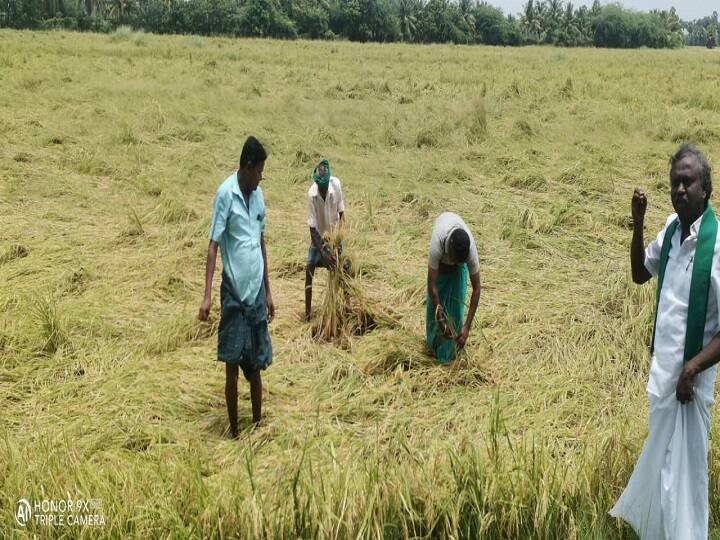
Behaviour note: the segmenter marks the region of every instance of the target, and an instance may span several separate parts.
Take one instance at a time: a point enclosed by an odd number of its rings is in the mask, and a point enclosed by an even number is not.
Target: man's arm
[[[275,308],[271,292],[269,277],[266,249],[264,237],[264,232],[261,235],[261,249],[263,260],[263,280],[265,288],[268,314],[268,323],[273,321],[275,314]]]
[[[631,269],[633,282],[637,284],[642,284],[648,281],[652,277],[645,266],[645,254],[643,234],[645,212],[647,207],[647,201],[645,193],[635,187],[631,205],[633,221],[633,233],[631,245]]]
[[[206,321],[208,317],[211,305],[211,299],[212,283],[216,262],[218,247],[218,243],[212,240],[209,241],[206,263],[205,284],[204,297],[199,310],[199,319],[202,321]]]
[[[690,401],[693,396],[693,389],[695,376],[718,363],[720,359],[720,332],[713,337],[713,338],[699,353],[684,365],[676,387],[676,398],[683,403]]]
[[[481,285],[480,282],[480,273],[476,272],[475,274],[471,274],[470,278],[472,286],[472,294],[467,319],[459,335],[457,340],[460,347],[464,346],[467,340],[477,308],[479,301]]]
[[[338,211],[340,223],[344,225],[344,214],[345,210],[344,197],[341,184],[338,179],[337,185],[337,189],[339,198],[338,207]]]
[[[449,326],[446,322],[442,307],[439,300],[439,294],[437,288],[437,282],[438,270],[428,266],[428,272],[427,281],[429,294],[432,306],[432,311],[440,330],[445,337],[450,338],[452,337],[452,332]]]
[[[316,211],[312,196],[308,193],[308,224],[310,231],[311,243],[320,254],[325,264],[328,268],[333,269],[335,265],[335,261],[334,258],[325,247],[325,244],[317,228],[317,220]]]
[[[321,237],[319,233],[315,227],[310,227],[310,231],[311,241],[314,247],[322,254],[324,250],[324,244]]]
[[[315,227],[310,227],[310,231],[311,241],[313,245],[318,251],[323,259],[325,263],[330,269],[334,269],[336,261],[334,255],[327,250],[323,241],[319,233]]]

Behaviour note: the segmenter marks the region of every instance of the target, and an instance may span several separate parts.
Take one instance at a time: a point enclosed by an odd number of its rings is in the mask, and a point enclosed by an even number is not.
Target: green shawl
[[[717,220],[709,203],[702,216],[694,258],[688,305],[688,312],[684,353],[684,363],[702,351],[711,271],[718,226]],[[653,352],[657,323],[657,315],[661,291],[663,284],[672,238],[680,221],[676,218],[667,228],[662,243],[656,298],[655,318],[651,348]]]

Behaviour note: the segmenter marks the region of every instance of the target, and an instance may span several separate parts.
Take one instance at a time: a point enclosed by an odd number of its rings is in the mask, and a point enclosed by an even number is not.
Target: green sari
[[[455,266],[441,264],[438,272],[437,285],[439,300],[446,318],[456,335],[459,334],[464,322],[464,311],[467,292],[468,270],[466,264]],[[453,339],[445,338],[439,328],[435,316],[428,288],[426,303],[426,340],[428,346],[438,361],[444,364],[453,360],[457,352],[457,342]]]

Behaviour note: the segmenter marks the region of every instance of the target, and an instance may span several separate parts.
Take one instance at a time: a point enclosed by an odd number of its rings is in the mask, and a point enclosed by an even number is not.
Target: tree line
[[[122,25],[158,34],[196,34],[212,36],[265,37],[288,39],[345,39],[362,42],[395,42],[505,45],[509,46],[543,44],[571,47],[586,46],[621,48],[649,47],[654,48],[676,48],[684,44],[714,46],[717,41],[718,14],[691,22],[682,22],[674,9],[643,12],[626,9],[619,4],[602,5],[596,0],[590,8],[558,0],[528,0],[519,16],[507,15],[487,2],[475,0],[104,0],[0,0],[0,27],[35,29],[61,28],[84,31],[110,32]]]
[[[700,46],[704,45],[710,48],[714,48],[718,41],[718,32],[719,28],[718,21],[718,11],[713,11],[712,15],[691,22],[685,23],[686,37],[686,41],[689,45]]]

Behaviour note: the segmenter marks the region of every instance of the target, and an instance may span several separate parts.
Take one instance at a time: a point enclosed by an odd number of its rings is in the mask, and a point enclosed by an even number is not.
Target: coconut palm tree
[[[62,0],[45,0],[45,11],[47,17],[55,17],[59,13],[63,13],[63,5]]]
[[[401,36],[403,41],[411,41],[413,38],[416,30],[417,18],[417,14],[419,6],[417,0],[398,0],[398,18],[400,26]]]
[[[542,10],[542,2],[536,5],[533,0],[529,0],[524,6],[521,16],[521,26],[525,34],[533,41],[537,42],[541,41],[544,33]]]
[[[106,4],[106,14],[107,18],[116,20],[117,21],[122,20],[125,16],[135,5],[135,0],[108,0]]]
[[[475,26],[475,18],[473,14],[474,0],[459,0],[458,6],[460,11],[460,14],[462,19],[470,30],[474,32]],[[481,2],[481,6],[485,4],[485,2]]]
[[[559,20],[563,11],[563,6],[561,0],[547,0],[547,7],[550,17],[556,20]]]
[[[85,10],[88,15],[93,17],[102,12],[104,6],[102,0],[84,0],[84,4]]]

